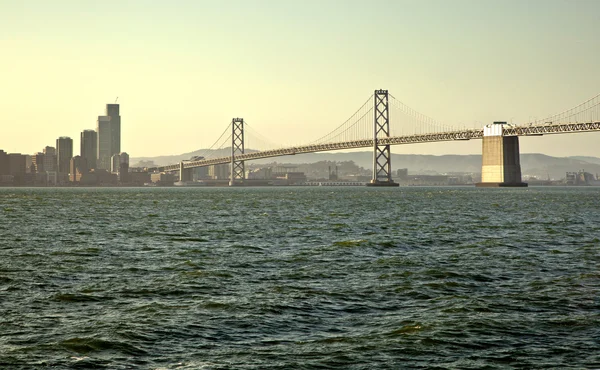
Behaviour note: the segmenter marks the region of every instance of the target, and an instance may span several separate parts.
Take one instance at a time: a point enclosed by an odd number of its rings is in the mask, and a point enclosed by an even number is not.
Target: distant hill
[[[570,156],[572,157],[567,157],[569,158],[595,164],[600,164],[600,158],[588,156]]]
[[[163,166],[178,163],[183,160],[187,160],[194,156],[217,157],[226,156],[231,155],[231,148],[224,148],[226,149],[214,150],[200,149],[195,151],[181,154],[177,155],[161,156],[153,157],[132,157],[130,160],[132,167],[138,167],[139,162],[146,163],[151,162],[158,166]],[[150,167],[154,165],[144,165],[140,167]]]
[[[557,179],[565,177],[565,172],[575,172],[582,170],[595,174],[600,174],[600,158],[592,157],[585,157],[590,161],[578,159],[584,157],[553,157],[541,154],[521,154],[521,165],[523,175],[533,175],[539,178],[546,178],[548,177]]]
[[[452,172],[481,172],[481,155],[446,155],[442,156],[426,155],[414,155],[392,154],[392,169],[407,168],[411,174],[430,174]],[[372,167],[373,159],[373,152],[363,151],[365,152],[341,153],[317,153],[303,154],[291,156],[270,158],[262,160],[253,161],[259,163],[271,163],[275,161],[282,163],[298,164],[303,163],[312,163],[322,161],[331,161],[335,162],[352,161],[361,167],[369,169]]]
[[[465,172],[474,173],[481,172],[481,155],[414,155],[392,154],[392,169],[408,168],[410,174],[439,174],[451,172]],[[595,174],[600,174],[600,158],[579,156],[571,157],[554,157],[542,154],[531,153],[521,154],[522,175],[534,176],[544,179],[548,177],[555,179],[565,178],[565,172],[572,172],[583,170]],[[373,155],[369,150],[364,152],[340,153],[332,152],[303,154],[291,156],[269,158],[265,159],[252,161],[253,164],[265,164],[269,163],[288,164],[314,163],[321,161],[330,161],[335,162],[352,161],[361,167],[368,169],[372,167]],[[152,162],[159,166],[170,164],[174,164],[197,155],[224,156],[230,155],[230,149],[227,148],[215,151],[199,150],[193,152],[170,156],[148,157],[133,157],[130,162],[133,166],[137,166],[139,162]]]

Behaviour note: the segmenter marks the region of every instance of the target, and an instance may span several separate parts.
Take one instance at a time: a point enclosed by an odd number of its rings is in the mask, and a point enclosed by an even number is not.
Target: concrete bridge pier
[[[522,182],[521,173],[519,143],[518,136],[504,136],[504,128],[505,122],[494,122],[494,124],[485,126],[482,147],[482,182],[475,185],[478,187],[527,187],[528,185]]]
[[[179,181],[182,182],[191,181],[192,179],[192,169],[185,169],[184,166],[184,162],[182,161],[180,162]]]

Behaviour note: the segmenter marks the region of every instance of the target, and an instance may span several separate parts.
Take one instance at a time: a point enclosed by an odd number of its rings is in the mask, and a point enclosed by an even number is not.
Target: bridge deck
[[[236,160],[242,161],[299,154],[350,149],[373,147],[373,139],[364,139],[344,142],[308,145],[249,153],[236,156]],[[600,122],[590,122],[588,123],[548,124],[544,125],[518,126],[505,125],[503,132],[505,136],[536,136],[548,134],[600,131]],[[448,141],[478,139],[483,138],[483,129],[470,129],[437,133],[400,136],[378,139],[379,145],[393,145]],[[231,156],[184,162],[183,166],[185,169],[231,163]],[[175,171],[180,169],[180,164],[174,164],[153,169],[160,171]]]

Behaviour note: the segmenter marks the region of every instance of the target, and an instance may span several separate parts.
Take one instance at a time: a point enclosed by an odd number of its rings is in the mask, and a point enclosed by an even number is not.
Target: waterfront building
[[[55,171],[46,171],[46,181],[47,185],[57,185],[58,183],[58,173]]]
[[[272,179],[273,177],[273,172],[271,167],[260,167],[262,168],[258,168],[251,170],[249,170],[247,177],[249,179],[253,180],[262,179],[260,180],[267,179]]]
[[[36,174],[37,173],[44,173],[45,171],[44,163],[45,161],[45,157],[44,153],[40,152],[37,153],[35,153],[32,157],[32,164],[35,169]]]
[[[174,175],[170,173],[161,172],[159,173],[152,173],[151,176],[151,181],[156,184],[159,185],[173,185],[173,184],[176,180]]]
[[[9,175],[9,158],[7,153],[2,150],[0,150],[0,176],[5,175]]]
[[[26,156],[22,154],[18,153],[8,153],[8,163],[9,175],[12,176],[14,185],[23,185],[27,182],[26,175],[27,170],[26,167]]]
[[[129,176],[128,182],[131,184],[140,186],[151,182],[151,174],[145,171],[139,170],[135,171],[135,170],[132,172],[128,172],[128,178]]]
[[[110,119],[110,156],[117,154],[121,152],[121,144],[120,146],[121,138],[121,119],[119,110],[120,110],[119,104],[106,104],[106,114]]]
[[[112,172],[111,160],[112,156],[121,152],[121,147],[120,143],[121,139],[121,118],[119,114],[119,104],[106,104],[106,115],[102,116],[98,116],[96,133],[97,131],[97,160],[96,167],[102,169]]]
[[[119,155],[119,180],[121,183],[125,183],[129,182],[129,157],[128,153],[122,151]]]
[[[97,168],[93,170],[83,174],[80,179],[80,184],[85,185],[93,186],[112,185],[117,185],[118,179],[116,174],[112,174],[105,170]]]
[[[120,155],[118,154],[113,154],[111,158],[111,165],[110,172],[113,173],[117,174],[119,173],[120,163]]]
[[[72,182],[80,182],[82,176],[88,172],[87,164],[86,159],[81,156],[74,156],[70,162],[70,176],[69,180]]]
[[[119,181],[123,183],[128,182],[129,160],[129,155],[125,152],[121,152],[123,153],[116,154],[111,157],[111,173],[117,174],[119,177]]]
[[[9,175],[16,177],[20,176],[23,177],[26,173],[26,156],[19,153],[9,153],[8,156],[8,161]]]
[[[32,159],[31,155],[25,155],[26,165],[26,173],[31,173],[33,162],[32,164]]]
[[[97,146],[98,144],[97,132],[93,130],[85,130],[81,133],[80,148],[80,156],[85,159],[88,169],[92,169],[96,168],[98,152]]]
[[[110,116],[98,116],[97,125],[97,159],[96,168],[103,169],[109,171],[110,169],[110,159],[113,154],[115,154],[111,152],[111,133]]]
[[[60,137],[56,140],[57,166],[57,172],[60,174],[69,174],[70,161],[73,156],[73,140],[69,137]]]
[[[53,147],[47,146],[43,149],[44,157],[44,161],[43,168],[44,166],[44,171],[49,172],[55,172],[57,169],[57,164],[56,149]]]

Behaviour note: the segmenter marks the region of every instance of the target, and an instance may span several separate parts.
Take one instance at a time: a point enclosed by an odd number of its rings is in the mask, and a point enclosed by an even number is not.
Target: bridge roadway
[[[373,138],[343,142],[323,144],[317,144],[248,153],[235,156],[236,161],[243,161],[274,157],[318,152],[373,147]],[[504,136],[538,136],[548,134],[600,131],[600,122],[591,122],[587,123],[567,123],[563,124],[527,125],[518,126],[504,125]],[[478,139],[483,139],[483,129],[467,129],[440,133],[420,134],[382,138],[378,138],[379,145],[393,145],[448,141]],[[231,163],[231,156],[194,161],[185,161],[183,165],[185,169]],[[180,171],[180,163],[176,164],[148,169],[160,171]]]

